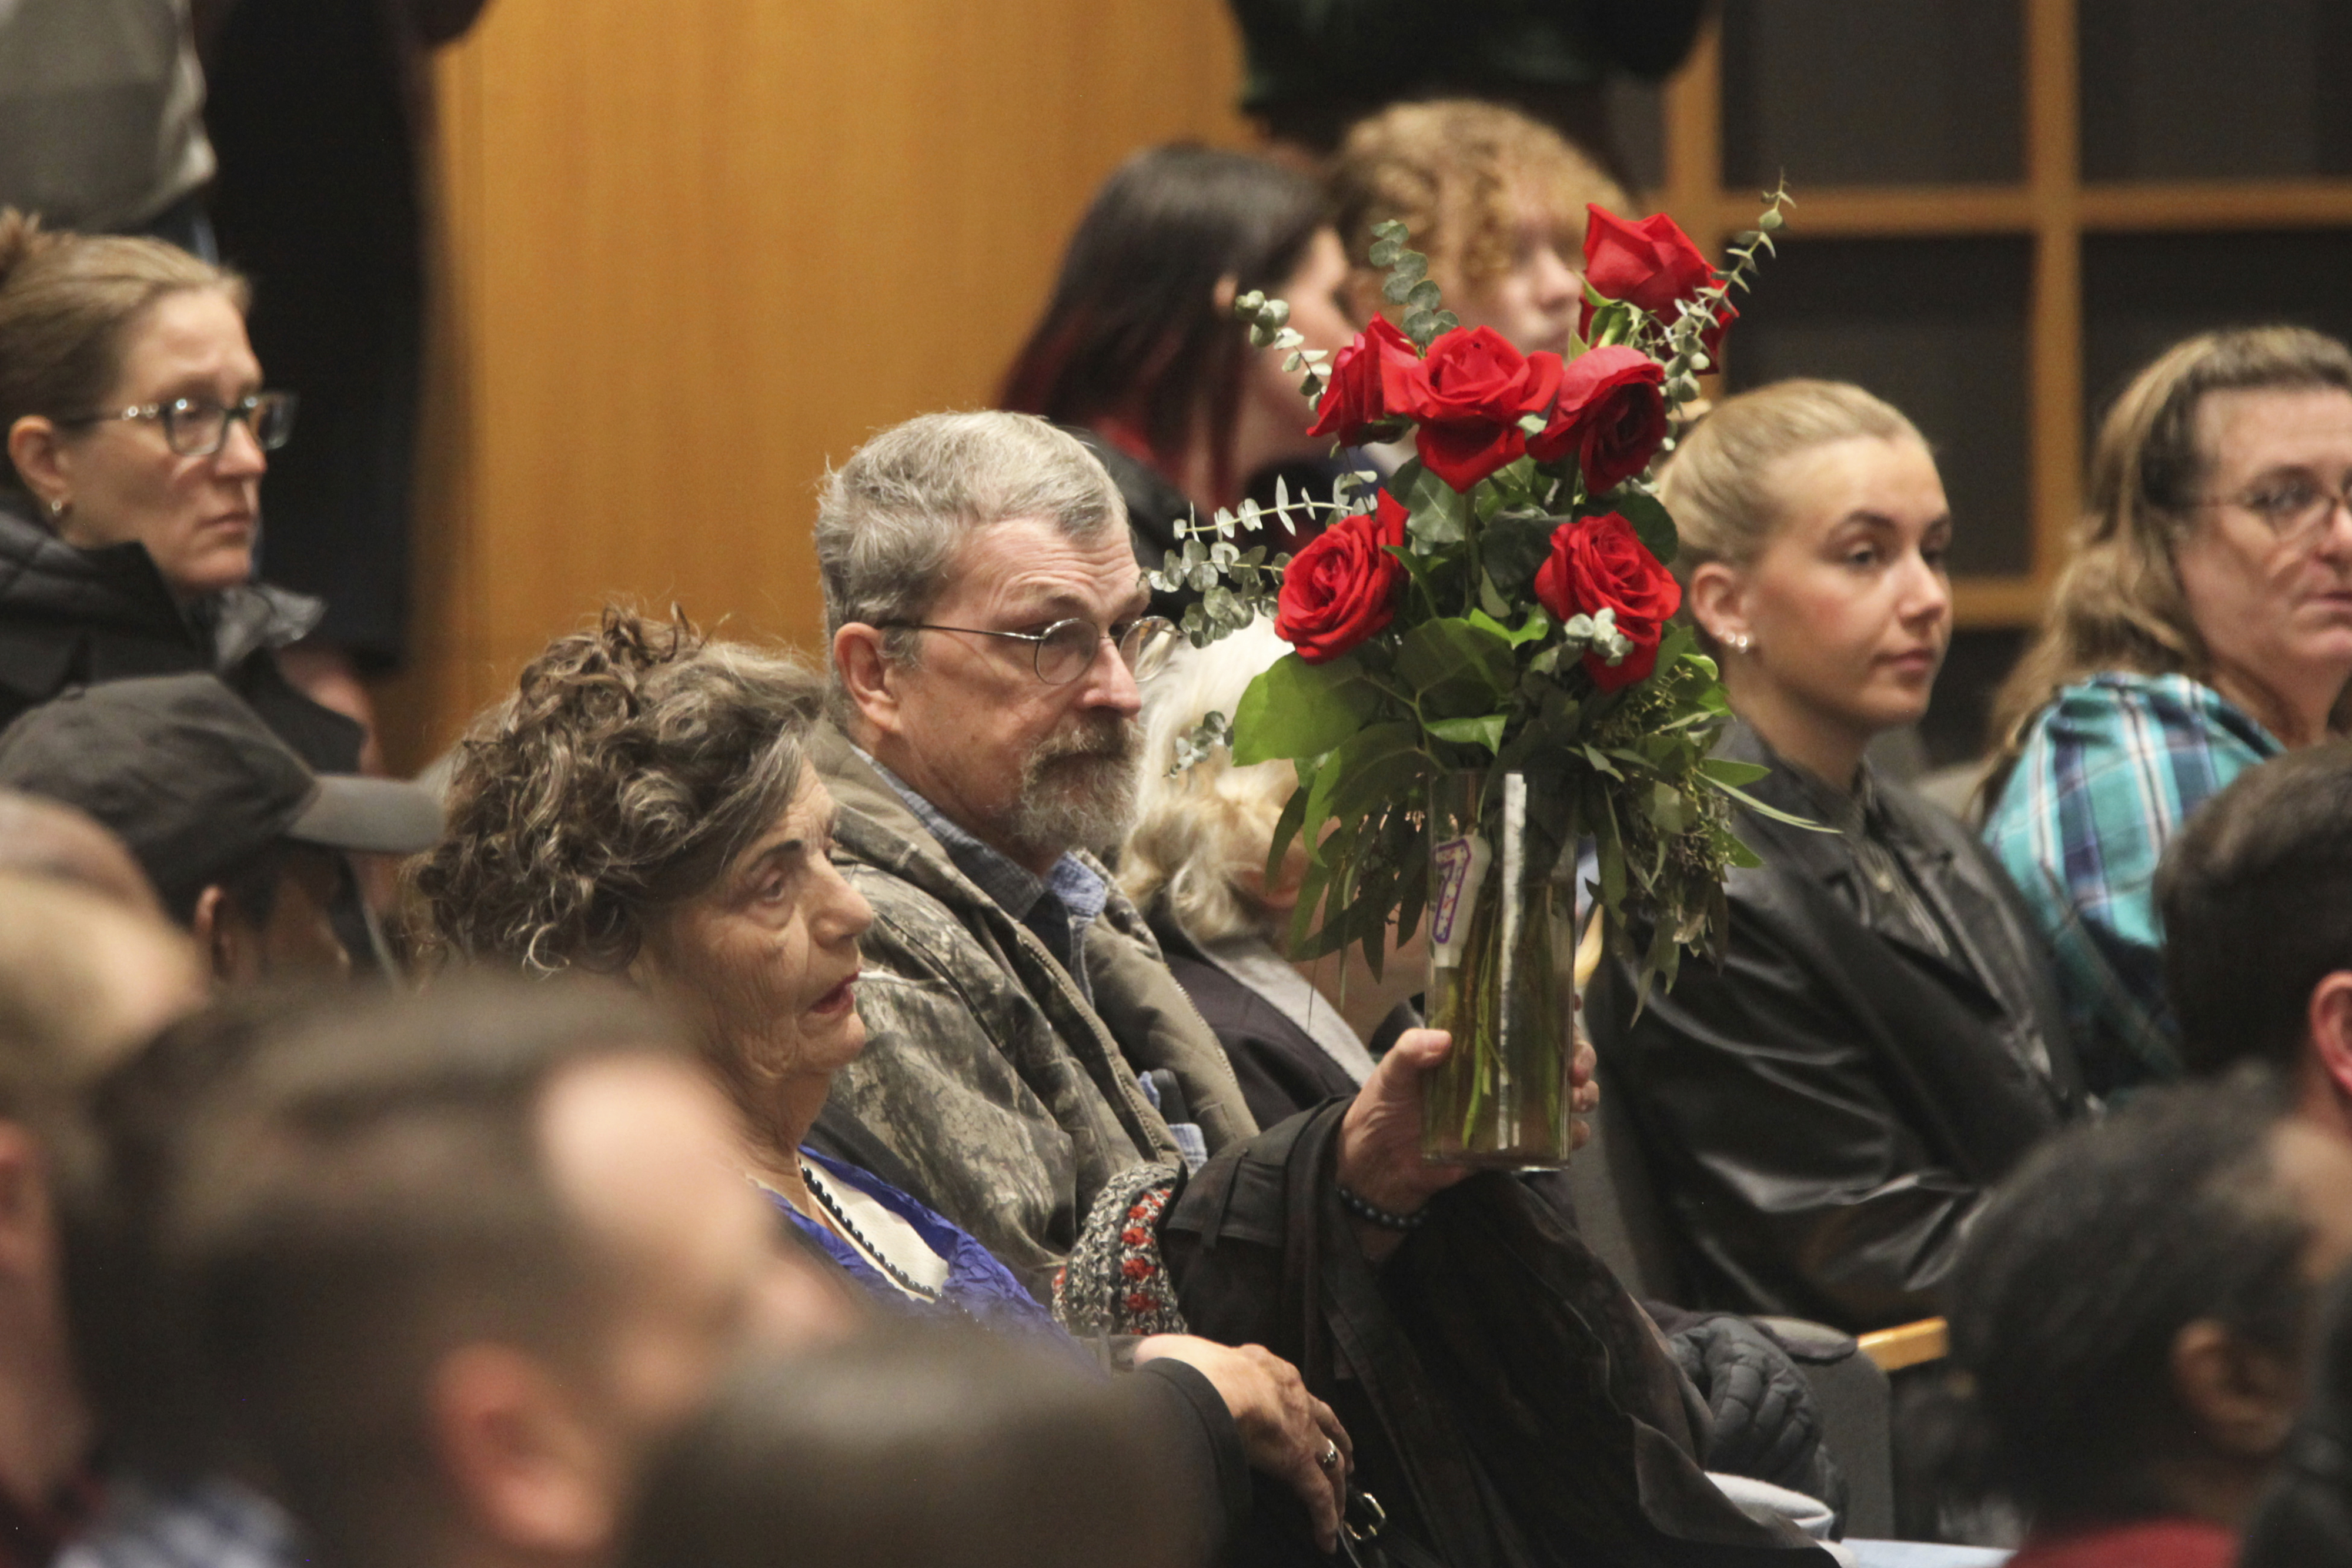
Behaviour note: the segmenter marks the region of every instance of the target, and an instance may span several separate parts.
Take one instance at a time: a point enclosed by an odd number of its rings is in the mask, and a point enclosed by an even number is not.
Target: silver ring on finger
[[[1337,1444],[1327,1440],[1326,1448],[1317,1460],[1319,1467],[1327,1471],[1335,1470],[1339,1464],[1341,1456]]]

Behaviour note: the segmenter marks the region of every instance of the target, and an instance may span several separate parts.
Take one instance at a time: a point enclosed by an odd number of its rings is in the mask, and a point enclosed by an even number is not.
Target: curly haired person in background
[[[1630,204],[1626,193],[1599,164],[1548,127],[1507,108],[1469,99],[1398,105],[1352,128],[1333,161],[1329,176],[1334,219],[1351,267],[1346,290],[1351,314],[1360,324],[1382,311],[1384,271],[1367,261],[1376,225],[1403,222],[1413,247],[1426,254],[1446,304],[1465,327],[1489,326],[1523,352],[1568,352],[1583,308],[1582,256],[1591,204],[1622,214]]]

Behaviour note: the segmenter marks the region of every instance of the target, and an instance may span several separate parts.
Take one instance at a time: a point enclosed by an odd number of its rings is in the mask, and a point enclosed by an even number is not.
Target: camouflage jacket
[[[857,1005],[870,1037],[865,1052],[835,1078],[827,1120],[845,1114],[895,1155],[914,1195],[970,1232],[1040,1292],[1073,1248],[1094,1197],[1123,1169],[1178,1154],[1170,1130],[1136,1083],[1139,1071],[1165,1068],[1175,1073],[1212,1153],[1256,1131],[1223,1050],[1174,978],[1139,912],[1116,891],[1086,937],[1092,1007],[1039,939],[965,877],[892,787],[830,727],[814,737],[811,758],[837,803],[836,850],[846,876],[876,910],[864,941]]]

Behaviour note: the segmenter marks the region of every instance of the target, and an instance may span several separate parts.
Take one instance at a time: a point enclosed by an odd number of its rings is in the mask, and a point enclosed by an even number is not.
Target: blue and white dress
[[[874,1296],[887,1304],[919,1314],[955,1312],[993,1330],[1044,1335],[1068,1343],[1070,1340],[1055,1318],[982,1243],[916,1200],[867,1172],[805,1148],[800,1151],[803,1178],[819,1205],[835,1219],[832,1227],[809,1218],[771,1188],[771,1197],[783,1213]]]

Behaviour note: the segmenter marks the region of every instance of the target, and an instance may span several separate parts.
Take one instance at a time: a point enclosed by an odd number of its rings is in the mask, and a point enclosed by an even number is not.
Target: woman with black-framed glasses
[[[305,697],[279,672],[275,651],[309,632],[324,610],[317,601],[253,581],[265,454],[283,445],[293,427],[294,394],[267,389],[245,332],[246,284],[234,274],[152,240],[43,232],[33,219],[0,209],[0,428],[8,461],[0,464],[0,724],[68,686],[128,676],[213,670],[320,771],[354,771],[365,735],[355,722]]]

